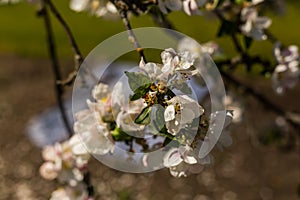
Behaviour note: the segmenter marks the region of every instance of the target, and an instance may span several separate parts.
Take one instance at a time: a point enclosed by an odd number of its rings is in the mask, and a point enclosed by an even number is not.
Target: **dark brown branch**
[[[50,10],[51,11],[62,26],[66,33],[72,48],[74,53],[75,64],[74,69],[65,80],[62,80],[58,81],[58,84],[65,85],[71,85],[74,81],[77,75],[77,73],[81,64],[83,63],[84,59],[78,46],[70,28],[51,0],[45,0],[45,3],[49,6]]]
[[[57,56],[55,43],[54,40],[54,35],[52,30],[51,21],[48,12],[47,7],[44,1],[42,1],[42,10],[41,8],[40,14],[42,17],[44,21],[46,32],[49,55],[51,59],[52,64],[52,68],[55,80],[55,85],[56,97],[58,105],[62,118],[64,124],[67,132],[70,135],[72,135],[73,131],[70,125],[65,108],[63,98],[63,92],[64,94],[63,87],[60,85],[56,83],[61,80],[61,76],[59,64]]]
[[[124,25],[127,31],[129,37],[130,43],[131,41],[134,45],[140,57],[140,58],[144,60],[144,62],[147,62],[144,53],[143,49],[140,45],[133,31],[130,23],[128,18],[127,11],[123,10],[121,10],[120,13],[120,15],[122,19]]]
[[[239,87],[243,89],[245,93],[247,93],[251,95],[261,102],[265,107],[266,108],[281,116],[285,118],[285,120],[297,130],[300,130],[300,126],[299,122],[295,121],[291,116],[290,118],[290,112],[287,112],[283,109],[271,101],[262,94],[256,90],[237,79],[233,76],[228,73],[222,70],[220,71],[223,77],[232,83],[237,87]]]

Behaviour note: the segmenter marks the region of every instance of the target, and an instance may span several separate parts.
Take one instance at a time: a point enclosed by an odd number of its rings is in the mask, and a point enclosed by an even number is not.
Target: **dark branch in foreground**
[[[61,74],[59,68],[59,64],[57,56],[53,33],[50,18],[48,12],[47,7],[44,1],[42,1],[42,7],[40,13],[40,14],[44,21],[46,31],[48,48],[50,59],[51,57],[52,67],[53,72],[55,79],[55,85],[56,97],[58,105],[62,118],[63,121],[68,134],[72,135],[73,131],[68,120],[63,100],[63,92],[64,94],[63,87],[60,85],[56,83],[61,80]]]

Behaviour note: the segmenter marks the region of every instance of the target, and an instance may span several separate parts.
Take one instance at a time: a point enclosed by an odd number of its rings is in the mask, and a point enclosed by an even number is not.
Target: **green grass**
[[[47,57],[47,51],[45,41],[45,33],[43,21],[36,16],[36,11],[35,6],[24,3],[20,4],[0,7],[0,53],[15,54],[23,56],[38,57]],[[75,13],[68,8],[68,0],[54,2],[70,26],[84,55],[88,54],[97,44],[109,37],[125,30],[120,20],[114,21],[105,20],[90,16],[88,13]],[[179,31],[192,37],[201,42],[215,39],[219,23],[213,19],[207,19],[207,16],[196,16],[190,17],[180,12],[172,13],[169,17]],[[279,17],[274,16],[270,13],[266,14],[273,17],[273,23],[270,30],[282,41],[287,44],[295,44],[300,45],[300,27],[296,26],[299,24],[299,4],[297,5],[288,5],[288,10],[287,15]],[[60,57],[65,58],[71,57],[72,53],[66,36],[62,28],[53,17],[54,31]],[[252,53],[263,54],[267,57],[272,56],[272,45],[268,42],[255,42],[251,50]],[[145,27],[154,26],[152,20],[147,16],[143,16],[138,18],[132,17],[131,21],[133,27]],[[229,38],[216,39],[227,53],[233,54],[233,47],[229,41]],[[128,56],[127,59],[133,58]]]

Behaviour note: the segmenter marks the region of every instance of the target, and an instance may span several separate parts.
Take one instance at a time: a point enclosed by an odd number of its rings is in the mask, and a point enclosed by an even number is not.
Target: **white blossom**
[[[71,0],[70,3],[70,8],[75,11],[77,12],[88,11],[92,14],[98,17],[116,18],[118,16],[118,12],[116,7],[108,0]]]
[[[202,170],[202,166],[198,164],[201,163],[201,159],[197,158],[194,150],[190,147],[186,145],[186,146],[173,147],[164,155],[163,160],[163,165],[168,168],[169,168],[170,172],[171,175],[175,177],[185,177],[190,174],[193,173],[197,173]]]
[[[196,118],[197,118],[204,113],[204,109],[193,99],[189,97],[186,95],[178,95],[167,101],[168,105],[165,110],[164,114],[164,118],[166,122],[166,126],[168,130],[168,132],[172,134],[172,135],[176,135],[186,124],[192,123],[192,121]]]
[[[19,0],[0,0],[0,5],[14,4],[18,3],[21,1]]]
[[[135,123],[134,120],[141,112],[145,106],[144,101],[141,99],[134,101],[127,101],[129,100],[125,98],[124,90],[123,86],[121,82],[118,82],[115,86],[112,94],[115,98],[114,97],[113,108],[118,111],[113,114],[116,116],[116,122],[118,126],[118,127],[122,129],[122,131],[129,132],[141,131],[145,129],[144,125],[140,125]]]
[[[186,37],[185,37],[178,42],[178,46],[177,48],[179,52],[183,52],[188,51],[194,59],[200,58],[205,52],[211,56],[215,56],[223,54],[222,53],[222,51],[219,46],[216,42],[212,41],[207,42],[200,45],[194,40],[190,38]]]
[[[207,0],[158,0],[158,5],[161,11],[165,14],[166,14],[170,11],[177,11],[182,10],[188,15],[200,15],[202,14],[200,10],[198,9],[202,6],[205,5],[206,1]]]
[[[107,126],[104,122],[99,119],[98,113],[95,111],[90,111],[80,118],[77,118],[77,120],[74,125],[74,130],[76,134],[79,134],[82,141],[90,153],[95,154],[103,155],[107,153],[112,152],[114,148],[114,144],[113,143],[109,138],[110,131],[108,130]]]
[[[294,45],[290,46],[285,49],[281,49],[279,44],[278,42],[275,46],[274,50],[274,54],[278,64],[275,69],[272,76],[273,84],[273,86],[275,90],[278,94],[283,94],[287,89],[291,89],[295,86],[299,79],[300,74],[299,65],[299,58],[298,47]]]
[[[90,200],[90,199],[84,185],[83,186],[82,184],[75,187],[66,186],[64,187],[58,188],[57,190],[53,191],[51,195],[50,200]]]
[[[107,99],[107,96],[108,98],[110,92],[109,87],[108,85],[101,83],[100,83],[94,87],[92,91],[92,95],[95,100],[100,101]]]
[[[47,162],[43,163],[40,167],[39,172],[41,176],[45,179],[49,180],[53,180],[58,177],[58,170],[53,162]]]
[[[203,6],[206,2],[206,0],[183,0],[183,9],[185,13],[191,16],[194,15],[201,15],[202,13],[199,9],[200,6]]]
[[[264,17],[258,16],[258,14],[256,8],[252,7],[244,7],[241,12],[241,20],[245,23],[240,26],[242,33],[249,37],[251,37],[254,39],[259,40],[263,40],[267,39],[267,35],[264,32],[264,30],[268,28],[271,25],[272,21],[268,17]]]

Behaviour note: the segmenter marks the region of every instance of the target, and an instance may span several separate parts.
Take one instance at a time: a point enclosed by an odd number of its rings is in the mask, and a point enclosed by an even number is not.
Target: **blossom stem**
[[[143,49],[139,43],[136,36],[135,35],[132,29],[130,22],[128,18],[127,11],[125,10],[121,10],[120,13],[120,15],[122,19],[124,25],[127,31],[129,37],[130,43],[131,41],[134,45],[140,57],[140,58],[144,60],[144,62],[147,62],[144,53]]]
[[[46,0],[43,1],[42,2],[42,7],[40,11],[40,13],[44,21],[45,29],[46,29],[46,33],[48,48],[49,55],[51,59],[52,64],[52,68],[55,79],[55,85],[56,97],[58,105],[61,115],[63,121],[67,132],[70,136],[74,133],[70,125],[67,115],[63,100],[63,96],[64,92],[63,87],[59,84],[56,83],[61,80],[61,77],[60,68],[57,56],[56,48],[54,40],[54,35],[52,29],[51,22],[47,8],[45,1]]]

